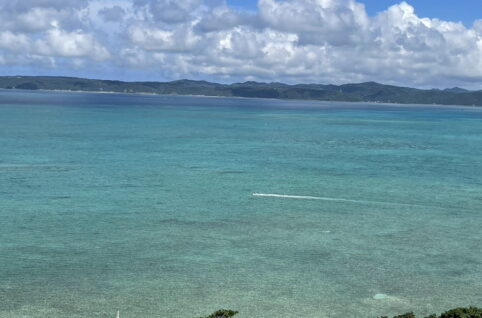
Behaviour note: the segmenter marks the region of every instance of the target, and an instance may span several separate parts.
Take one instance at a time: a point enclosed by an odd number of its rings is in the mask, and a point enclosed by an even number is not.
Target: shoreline
[[[353,104],[359,104],[364,103],[368,104],[392,107],[394,106],[407,107],[413,108],[414,107],[452,108],[460,109],[461,108],[466,108],[472,110],[478,109],[482,110],[482,106],[474,105],[441,104],[423,104],[401,103],[397,103],[373,101],[345,101],[331,100],[309,99],[298,99],[278,98],[256,97],[229,96],[209,95],[183,94],[165,94],[142,92],[127,92],[105,91],[74,90],[48,89],[29,89],[7,88],[0,88],[0,92],[4,91],[25,92],[48,92],[94,94],[107,94],[130,95],[148,96],[171,97],[186,97],[209,98],[222,98],[231,99],[254,100],[287,101],[317,102],[328,103]]]

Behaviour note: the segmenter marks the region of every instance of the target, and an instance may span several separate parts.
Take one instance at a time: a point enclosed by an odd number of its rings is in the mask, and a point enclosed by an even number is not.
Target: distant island
[[[167,82],[127,82],[112,80],[103,80],[67,77],[35,76],[2,76],[0,80],[0,88],[7,89],[48,90],[59,90],[85,92],[143,93],[169,95],[193,95],[233,97],[288,99],[331,101],[417,104],[461,105],[476,106],[482,106],[482,90],[476,91],[471,91],[456,87],[447,89],[420,89],[388,85],[372,82],[339,85],[305,84],[290,85],[281,83],[266,83],[249,81],[244,83],[222,84],[204,81],[182,80]]]

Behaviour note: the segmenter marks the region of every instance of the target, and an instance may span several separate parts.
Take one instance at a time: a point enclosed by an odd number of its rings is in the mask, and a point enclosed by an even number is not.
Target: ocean
[[[13,318],[115,317],[117,310],[122,318],[167,317],[194,318],[224,308],[239,310],[238,318],[307,317],[374,317],[412,311],[421,315],[439,312],[458,306],[482,305],[482,108],[279,100],[1,90],[0,95],[0,317]]]

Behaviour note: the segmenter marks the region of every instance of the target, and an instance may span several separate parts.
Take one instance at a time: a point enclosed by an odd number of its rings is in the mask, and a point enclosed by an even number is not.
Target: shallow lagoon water
[[[0,317],[114,317],[118,309],[123,317],[196,317],[222,307],[240,311],[239,318],[298,317],[373,317],[412,311],[425,315],[458,306],[482,305],[482,112],[475,108],[423,106],[407,106],[272,100],[43,92],[0,91]]]

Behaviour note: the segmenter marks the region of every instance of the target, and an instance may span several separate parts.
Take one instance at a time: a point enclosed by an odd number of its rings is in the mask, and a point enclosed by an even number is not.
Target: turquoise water
[[[373,317],[400,313],[411,310],[423,315],[457,306],[482,305],[482,111],[470,108],[327,103],[301,101],[36,92],[0,91],[0,317],[114,317],[118,309],[123,317],[195,317],[223,307],[240,310],[239,318],[298,317]],[[278,195],[255,197],[253,193]]]

